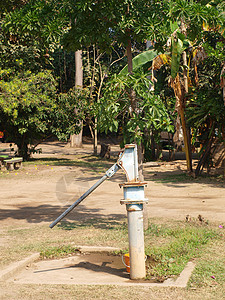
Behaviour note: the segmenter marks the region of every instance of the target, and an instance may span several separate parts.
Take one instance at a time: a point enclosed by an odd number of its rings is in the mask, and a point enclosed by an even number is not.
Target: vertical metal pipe
[[[130,266],[130,278],[133,279],[140,279],[145,278],[146,274],[145,263],[145,255],[144,242],[143,219],[143,204],[126,204],[128,219],[128,228],[129,244]]]

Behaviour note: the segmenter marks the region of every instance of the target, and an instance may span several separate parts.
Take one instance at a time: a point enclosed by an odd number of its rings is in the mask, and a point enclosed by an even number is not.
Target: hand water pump
[[[124,151],[120,153],[118,160],[111,168],[107,170],[104,176],[98,181],[65,211],[48,227],[52,228],[80,203],[100,185],[108,178],[110,178],[121,168],[125,173],[127,181],[119,186],[123,188],[124,199],[119,202],[126,205],[128,220],[129,253],[130,259],[130,279],[139,279],[144,278],[146,274],[145,265],[144,237],[143,224],[143,204],[148,202],[146,198],[145,199],[144,190],[146,183],[138,181],[138,170],[137,147],[135,144],[130,144],[125,146]]]

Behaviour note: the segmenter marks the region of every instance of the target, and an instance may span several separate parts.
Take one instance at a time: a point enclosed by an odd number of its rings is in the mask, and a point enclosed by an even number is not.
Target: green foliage
[[[61,36],[66,29],[70,21],[68,12],[69,7],[64,0],[62,4],[60,1],[49,0],[45,1],[40,0],[36,1],[25,1],[21,7],[13,10],[5,15],[0,22],[1,27],[0,38],[0,61],[2,68],[13,68],[17,73],[25,70],[29,70],[36,73],[45,69],[55,69],[60,63],[60,57],[55,54],[61,47],[60,40]],[[17,61],[22,63],[18,65]]]
[[[140,54],[135,56],[132,60],[133,69],[134,71],[139,68],[153,60],[158,54],[158,52],[151,49],[152,50],[149,50],[145,51]],[[119,74],[123,76],[127,74],[128,72],[128,66],[126,65],[120,72]]]
[[[183,51],[185,51],[189,46],[189,42],[186,40],[184,35],[178,30],[177,29],[176,35],[171,37],[171,74],[172,78],[174,78],[176,77],[178,72],[179,72],[180,66],[181,55]]]
[[[173,78],[185,67],[191,73],[192,50],[207,41],[207,51],[217,57],[217,66],[223,61],[224,27],[225,22],[224,3],[208,0],[192,1],[180,0],[166,1],[126,0],[98,1],[80,0],[75,2],[71,0],[60,1],[48,0],[15,1],[7,0],[5,4],[1,4],[5,13],[1,21],[0,44],[0,62],[3,69],[8,70],[8,75],[5,70],[2,79],[6,84],[3,92],[5,101],[8,93],[10,99],[8,104],[2,104],[1,111],[11,119],[18,128],[19,139],[31,129],[20,119],[24,113],[32,128],[37,126],[35,137],[39,137],[51,132],[64,139],[71,132],[77,132],[79,120],[87,116],[89,125],[97,114],[100,122],[99,126],[101,130],[117,131],[121,127],[124,134],[124,142],[138,141],[149,140],[149,131],[154,132],[157,140],[159,131],[164,130],[173,131],[165,105],[173,109],[174,96],[170,97],[169,102],[164,105],[162,99],[168,101],[168,97],[164,97],[164,90],[165,78],[161,81],[158,75],[155,95],[149,91],[149,82],[138,68],[143,66],[148,69],[146,62],[152,61],[157,52],[166,53],[171,52],[171,74]],[[218,130],[221,133],[224,120],[223,109],[217,105],[207,104],[207,90],[210,86],[209,96],[218,100],[221,94],[214,91],[219,90],[218,78],[219,74],[217,69],[216,79],[207,69],[209,75],[200,76],[200,87],[192,91],[189,114],[191,114],[190,123],[198,130],[204,122],[205,118],[211,119],[215,117]],[[74,53],[65,53],[62,47],[62,41],[66,50],[84,49],[85,46],[96,45],[96,57],[89,60],[84,57],[85,86],[89,88],[89,96],[87,91],[83,90],[78,93],[71,90],[66,94],[56,96],[57,87],[51,76],[50,87],[44,86],[45,93],[38,88],[36,92],[27,83],[26,77],[29,71],[33,72],[31,80],[35,82],[35,76],[45,69],[54,69],[55,74],[59,75],[59,91],[64,92],[69,90],[74,81]],[[153,50],[143,52],[133,58],[133,68],[136,73],[131,76],[114,77],[107,85],[105,96],[99,101],[106,76],[111,77],[109,65],[112,61],[103,51],[112,53],[111,49],[116,49],[120,56],[124,56],[124,48],[128,41],[132,41],[132,50],[136,49],[140,52],[143,47],[145,39],[153,41]],[[190,64],[182,67],[181,53],[185,50]],[[134,109],[130,95],[133,88],[138,103]],[[22,102],[22,98],[29,99],[29,108]],[[76,116],[74,124],[70,123],[76,107]],[[35,121],[36,112],[43,117]],[[26,116],[33,110],[35,111],[33,117]],[[43,101],[42,106],[34,103],[41,101],[39,94]],[[121,72],[124,76],[127,71],[125,67]],[[202,100],[205,108],[199,108]],[[186,35],[183,31],[182,24],[186,29]],[[171,37],[171,45],[166,43]],[[55,99],[51,104],[50,98]],[[213,88],[213,81],[217,83]],[[121,68],[118,63],[117,70]],[[9,132],[12,132],[11,124]],[[30,98],[28,92],[32,93]]]
[[[46,48],[52,50],[56,47],[59,42],[60,37],[63,31],[64,26],[68,25],[69,20],[66,14],[66,10],[67,8],[65,0],[63,5],[59,2],[50,0],[44,1],[38,0],[40,1],[29,1],[20,9],[18,9],[6,15],[3,21],[3,30],[4,30],[14,37],[14,41],[18,41],[23,44],[25,41],[26,45],[33,43],[36,45],[39,45],[39,49],[43,47],[42,51],[46,51]]]
[[[81,49],[82,46],[87,46],[97,44],[102,51],[110,51],[113,47],[114,43],[122,44],[126,46],[128,39],[132,38],[136,41],[140,41],[146,37],[142,34],[143,30],[138,25],[143,23],[144,17],[151,12],[151,1],[135,0],[127,0],[123,1],[117,0],[108,1],[106,0],[93,2],[84,0],[78,0],[76,7],[73,4],[72,19],[77,21],[76,22],[72,22],[69,31],[64,36],[64,44],[67,49],[74,50]]]
[[[188,121],[190,125],[194,130],[194,141],[197,140],[203,144],[208,141],[211,136],[214,135],[218,138],[218,141],[222,141],[222,135],[225,131],[225,109],[222,94],[222,90],[220,87],[221,60],[225,58],[225,48],[223,43],[214,41],[216,47],[214,48],[210,46],[212,39],[208,36],[208,41],[205,46],[208,56],[205,60],[199,63],[198,68],[199,83],[197,87],[193,87],[189,102],[188,101],[187,111]],[[219,35],[217,39],[221,38]],[[194,77],[193,73],[190,74]]]
[[[23,6],[28,0],[4,0],[6,1],[1,1],[0,4],[0,15],[1,15],[8,12],[15,10],[17,8],[19,8]]]
[[[102,97],[98,106],[99,111],[98,116],[100,130],[105,131],[109,130],[112,131],[117,131],[120,124],[122,125],[124,137],[124,143],[128,143],[136,141],[138,144],[144,140],[144,135],[152,129],[159,131],[166,130],[173,131],[173,127],[165,106],[159,96],[154,94],[150,89],[151,83],[146,74],[141,70],[134,73],[135,74],[124,76],[114,76],[107,84],[103,99]],[[133,90],[138,103],[136,109],[132,110],[130,98],[130,90]]]
[[[76,90],[64,95],[61,94],[57,96],[57,87],[56,82],[50,71],[41,72],[34,74],[28,71],[14,75],[14,71],[10,70],[0,70],[0,125],[7,133],[8,139],[16,143],[19,149],[19,154],[27,158],[29,155],[28,146],[33,144],[42,138],[52,134],[56,135],[59,139],[66,139],[69,134],[79,132],[80,128],[79,122],[83,118],[86,107],[84,102],[86,98],[85,91],[81,90]]]
[[[1,76],[0,87],[1,91],[0,98],[1,113],[6,121],[9,127],[14,126],[18,128],[18,134],[22,136],[28,132],[30,128],[37,127],[37,132],[41,133],[45,132],[49,122],[49,114],[54,108],[54,100],[56,93],[56,83],[50,72],[41,72],[36,75],[33,74],[29,71],[14,77],[9,77],[10,70],[1,70]]]
[[[210,27],[214,27],[219,25],[223,26],[224,19],[220,17],[224,8],[217,9],[219,8],[210,0],[206,1],[202,0],[198,1],[194,1],[178,0],[168,1],[155,1],[152,5],[152,11],[155,11],[149,16],[147,14],[143,24],[138,25],[145,31],[147,39],[156,41],[155,48],[161,52],[165,52],[167,42],[173,32],[177,29],[175,26],[171,26],[171,24],[177,24],[178,27],[180,27],[182,21],[185,25],[187,29],[187,38],[190,40],[198,43],[201,40],[204,33],[203,26],[203,22]]]

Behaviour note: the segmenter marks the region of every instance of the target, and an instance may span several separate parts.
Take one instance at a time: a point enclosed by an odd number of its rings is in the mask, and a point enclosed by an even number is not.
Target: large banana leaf
[[[153,60],[159,53],[156,51],[152,49],[153,50],[148,50],[143,52],[140,54],[136,56],[132,59],[133,66],[133,70],[134,70]],[[128,65],[127,65],[120,71],[119,75],[126,75],[128,72]]]

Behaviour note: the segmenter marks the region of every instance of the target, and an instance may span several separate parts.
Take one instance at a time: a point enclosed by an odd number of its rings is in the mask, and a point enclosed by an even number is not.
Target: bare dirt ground
[[[64,211],[66,205],[70,205],[82,194],[100,178],[104,175],[104,167],[93,170],[84,164],[71,165],[67,164],[63,165],[60,160],[70,159],[72,162],[74,157],[78,155],[82,162],[82,156],[88,155],[92,153],[92,146],[86,143],[82,149],[71,149],[66,144],[55,142],[41,144],[42,154],[36,154],[35,158],[45,159],[49,158],[59,160],[59,165],[37,164],[27,164],[22,170],[14,171],[8,174],[4,172],[0,178],[1,187],[0,200],[0,222],[1,228],[10,225],[23,225],[27,223],[33,223],[50,222]],[[187,215],[197,218],[199,214],[207,220],[212,221],[221,222],[225,222],[225,185],[224,181],[217,181],[208,179],[200,180],[182,180],[182,176],[185,172],[185,160],[178,159],[172,162],[147,163],[144,167],[145,180],[147,181],[147,186],[145,192],[149,201],[147,206],[149,218],[160,218],[178,220],[185,220]],[[126,211],[125,206],[120,205],[120,201],[123,197],[122,191],[119,187],[119,183],[125,182],[125,177],[121,170],[110,179],[106,181],[76,208],[73,212],[68,215],[68,220],[77,220],[87,218],[98,218],[107,216],[119,218],[126,216]],[[112,151],[115,153],[120,150],[118,146],[112,146]],[[112,165],[114,161],[110,161],[108,165]]]

